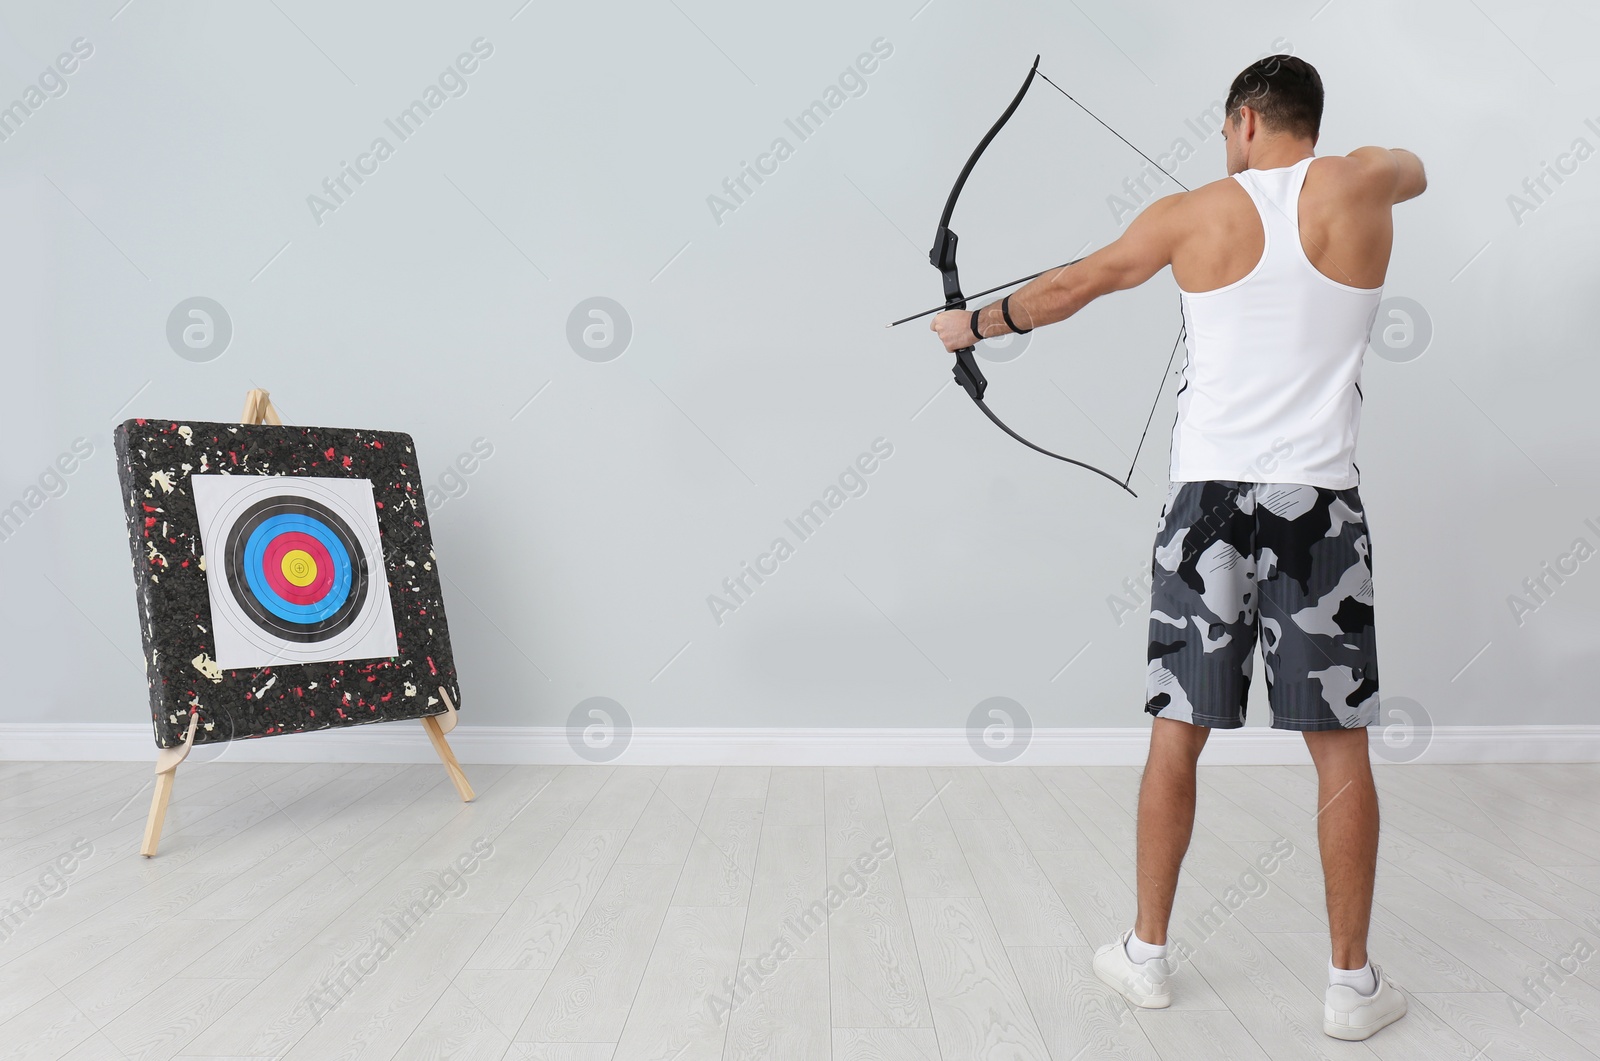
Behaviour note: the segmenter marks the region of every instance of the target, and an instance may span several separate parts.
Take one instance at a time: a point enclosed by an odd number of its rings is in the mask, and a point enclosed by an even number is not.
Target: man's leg
[[[1306,731],[1304,737],[1319,774],[1318,830],[1334,966],[1344,970],[1360,969],[1367,964],[1366,944],[1372,905],[1379,830],[1378,800],[1370,767],[1367,728]]]
[[[1167,960],[1166,936],[1181,864],[1191,837],[1195,812],[1197,761],[1211,729],[1243,726],[1251,656],[1257,641],[1252,533],[1254,516],[1239,503],[1250,487],[1237,481],[1173,483],[1160,518],[1153,550],[1145,712],[1153,717],[1150,747],[1139,796],[1136,861],[1137,913],[1135,924],[1094,953],[1094,973],[1132,1005],[1156,1009],[1170,1005],[1172,963]]]
[[[1197,761],[1211,728],[1159,717],[1153,720],[1149,755],[1140,786],[1137,840],[1137,887],[1138,903],[1135,933],[1139,941],[1164,946],[1181,865],[1191,838],[1195,814]]]
[[[1368,958],[1367,947],[1378,843],[1379,813],[1369,756],[1367,728],[1378,719],[1379,701],[1371,548],[1358,489],[1332,490],[1305,485],[1271,484],[1261,486],[1256,494],[1259,556],[1272,555],[1259,580],[1262,645],[1275,728],[1302,732],[1319,775],[1317,818],[1331,941],[1323,1026],[1325,1034],[1345,1040],[1363,1040],[1406,1014],[1407,998]]]

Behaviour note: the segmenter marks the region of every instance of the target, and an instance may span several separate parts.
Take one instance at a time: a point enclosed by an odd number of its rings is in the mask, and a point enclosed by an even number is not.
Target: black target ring
[[[321,502],[302,496],[274,496],[253,503],[229,529],[224,552],[224,575],[234,600],[253,623],[276,638],[297,643],[311,644],[332,640],[356,622],[367,599],[371,579],[369,561],[346,521]],[[252,570],[264,537],[270,538],[274,528],[287,526],[310,531],[323,542],[341,570],[344,585],[335,604],[313,614],[296,616],[307,609],[275,600],[259,591],[263,580],[260,572]]]

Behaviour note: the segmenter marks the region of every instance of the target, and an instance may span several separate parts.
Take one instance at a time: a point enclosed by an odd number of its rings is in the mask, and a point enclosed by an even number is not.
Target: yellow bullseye
[[[304,550],[291,550],[284,555],[282,561],[282,572],[285,579],[294,586],[303,587],[313,583],[317,574],[317,565],[315,559]]]

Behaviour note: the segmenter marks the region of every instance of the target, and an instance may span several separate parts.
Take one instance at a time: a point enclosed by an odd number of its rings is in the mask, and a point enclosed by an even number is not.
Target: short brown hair
[[[1303,59],[1288,54],[1279,54],[1262,58],[1248,66],[1234,79],[1228,94],[1225,110],[1227,118],[1234,119],[1240,108],[1247,105],[1256,111],[1269,128],[1300,138],[1318,139],[1325,94],[1320,76],[1315,68]]]

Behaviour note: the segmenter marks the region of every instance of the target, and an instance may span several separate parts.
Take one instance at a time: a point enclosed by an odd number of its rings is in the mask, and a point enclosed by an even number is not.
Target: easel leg
[[[282,427],[282,421],[267,391],[258,388],[248,391],[241,417],[241,423],[256,425],[265,424]]]
[[[155,790],[140,851],[146,857],[153,857],[157,849],[174,784],[176,769],[192,748],[199,719],[199,712],[191,712],[187,736],[182,744],[174,748],[160,750],[157,757]],[[282,421],[272,403],[268,391],[253,388],[247,394],[241,418],[242,423],[282,425]]]
[[[436,716],[428,716],[421,719],[424,729],[463,801],[470,802],[475,798],[475,794],[445,738],[446,733],[454,729],[458,715],[451,699],[444,688],[440,686],[439,693],[447,707],[446,724],[442,726]]]
[[[190,722],[184,742],[175,748],[159,750],[155,770],[156,777],[153,797],[140,850],[142,856],[151,857],[155,855],[163,828],[165,816],[173,789],[176,769],[189,753],[192,748],[200,717],[197,711],[190,714]]]
[[[175,769],[156,775],[155,790],[146,825],[140,852],[144,857],[153,857],[157,850],[175,778]]]

